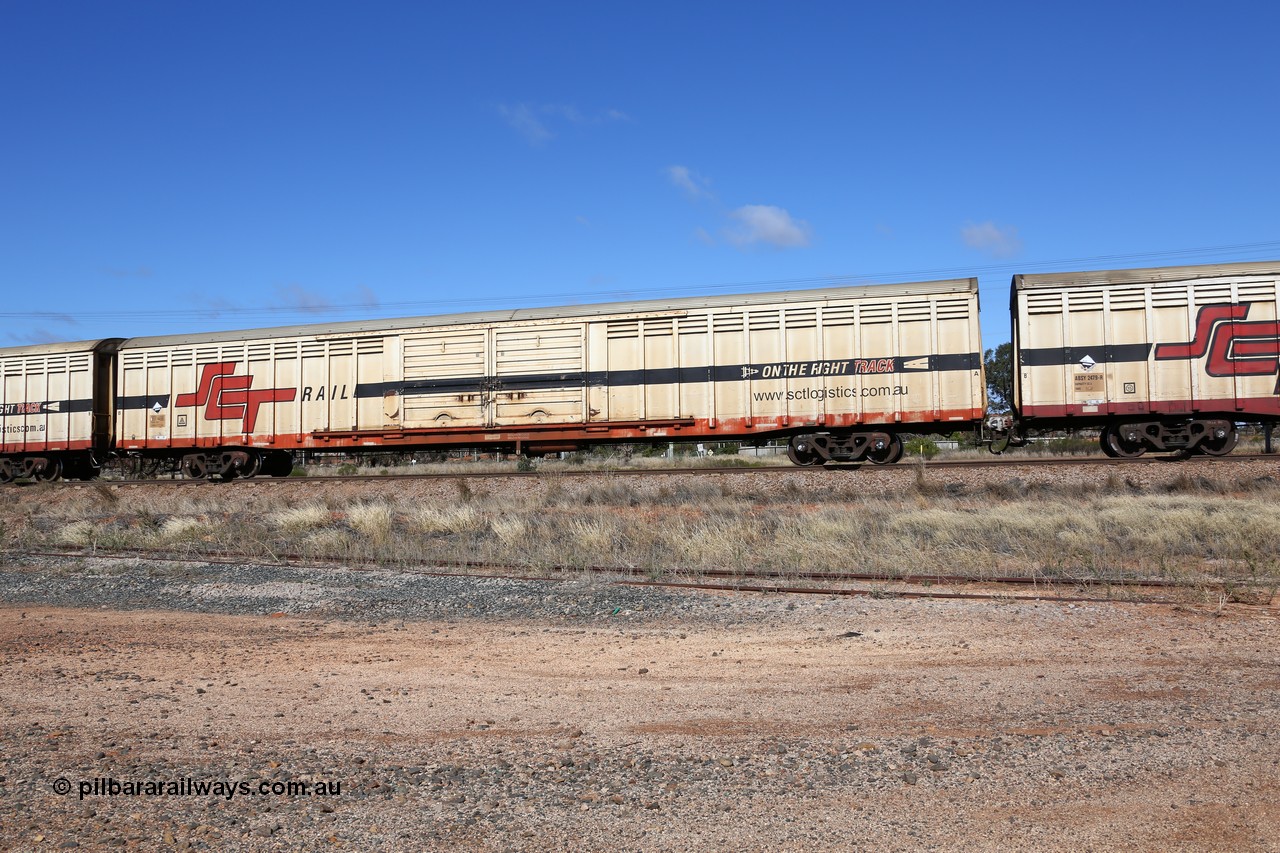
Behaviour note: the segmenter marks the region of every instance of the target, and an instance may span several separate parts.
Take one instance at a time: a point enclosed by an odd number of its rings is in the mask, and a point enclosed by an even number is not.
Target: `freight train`
[[[895,463],[903,453],[903,434],[949,432],[982,424],[987,408],[976,279],[603,304],[0,348],[0,480],[92,479],[110,457],[136,457],[170,464],[191,479],[289,475],[294,450],[373,451],[479,447],[531,455],[577,449],[600,443],[787,439],[789,459],[798,465],[850,462]],[[1237,444],[1236,422],[1280,420],[1278,293],[1280,262],[1014,276],[1011,287],[1013,362],[1012,413],[987,418],[996,450],[1023,442],[1029,430],[1096,427],[1105,453],[1128,458],[1150,450],[1226,454]]]

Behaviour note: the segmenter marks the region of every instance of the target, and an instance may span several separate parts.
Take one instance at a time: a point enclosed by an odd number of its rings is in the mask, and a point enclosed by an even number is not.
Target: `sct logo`
[[[175,399],[175,407],[205,406],[204,416],[206,420],[229,420],[242,419],[242,434],[251,434],[254,429],[260,405],[264,403],[289,402],[296,397],[296,389],[291,388],[251,390],[253,379],[252,375],[234,375],[237,362],[225,362],[205,365],[202,370],[197,392],[177,395]]]
[[[1157,345],[1154,359],[1196,359],[1208,355],[1205,368],[1209,375],[1218,377],[1235,376],[1276,375],[1280,369],[1280,322],[1269,320],[1243,322],[1248,315],[1250,304],[1219,304],[1204,306],[1198,314],[1194,339],[1186,343]],[[1276,391],[1280,394],[1280,381]]]

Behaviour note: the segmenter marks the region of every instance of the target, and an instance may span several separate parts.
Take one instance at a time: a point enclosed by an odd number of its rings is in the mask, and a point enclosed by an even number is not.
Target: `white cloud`
[[[809,246],[811,228],[806,221],[793,219],[785,209],[768,205],[745,205],[730,212],[728,216],[739,224],[724,231],[727,240],[740,248],[762,243],[779,248],[791,248]]]
[[[990,221],[979,223],[967,223],[961,230],[961,236],[966,245],[996,258],[1007,258],[1018,254],[1022,251],[1023,243],[1015,226],[1001,227]]]
[[[672,184],[681,189],[692,199],[707,198],[714,197],[709,189],[710,181],[694,172],[687,167],[678,165],[666,167],[665,172]]]
[[[572,105],[560,104],[531,104],[523,103],[514,105],[499,104],[497,109],[500,116],[532,145],[539,147],[555,137],[551,124],[556,121],[578,126],[589,126],[621,121],[630,122],[630,117],[618,109],[609,109],[594,115],[585,114]]]
[[[531,145],[540,145],[551,139],[553,135],[539,119],[528,105],[519,105],[512,107],[500,104],[498,108],[499,113],[509,125],[522,134]]]

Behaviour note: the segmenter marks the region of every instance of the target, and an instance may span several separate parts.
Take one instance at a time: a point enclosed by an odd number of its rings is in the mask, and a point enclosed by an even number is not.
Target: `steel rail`
[[[874,589],[807,587],[793,587],[739,583],[720,584],[668,581],[615,580],[610,583],[620,586],[681,589],[702,591],[794,595],[815,595],[883,598],[1021,601],[1077,603],[1112,603],[1166,605],[1176,603],[1172,600],[1148,597],[1128,597],[1124,598],[1047,595],[1011,595],[1004,593],[974,593],[927,591],[893,591]],[[314,567],[354,572],[396,571],[408,574],[431,577],[512,580],[546,583],[564,582],[564,577],[509,574],[483,574],[472,572],[450,572],[424,568],[361,566],[345,565],[339,567],[322,565]],[[75,557],[93,556],[122,559],[142,559],[155,562],[212,562],[208,561],[149,557],[139,557],[135,555],[70,554],[64,556]],[[252,562],[265,565],[276,565],[240,559],[239,563]],[[304,568],[295,564],[280,564],[295,568]],[[584,570],[573,569],[578,574]]]
[[[1023,576],[1005,576],[982,578],[961,575],[907,575],[892,577],[881,573],[831,572],[794,573],[772,570],[674,569],[689,576],[718,579],[720,583],[634,579],[652,574],[650,569],[632,567],[584,566],[530,566],[474,561],[451,561],[430,568],[370,563],[354,564],[348,561],[279,554],[268,560],[227,552],[211,552],[190,556],[179,556],[140,549],[111,549],[88,551],[25,551],[13,556],[48,557],[71,559],[93,558],[224,565],[243,565],[247,563],[271,566],[369,572],[388,571],[443,577],[499,578],[550,581],[574,575],[623,576],[628,579],[612,581],[622,585],[797,594],[864,595],[872,597],[1004,599],[1062,601],[1136,601],[1134,597],[1051,595],[1012,596],[1007,593],[964,593],[922,590],[851,589],[847,587],[805,587],[777,584],[760,584],[761,580],[784,579],[794,581],[869,582],[911,585],[1043,587],[1161,589],[1202,589],[1221,592],[1229,586],[1266,586],[1209,578],[1192,581],[1144,578],[1066,578]],[[557,577],[513,573],[532,570],[556,573]],[[1147,597],[1140,599],[1148,603],[1177,603],[1167,599]],[[445,568],[462,568],[470,571],[446,571]]]

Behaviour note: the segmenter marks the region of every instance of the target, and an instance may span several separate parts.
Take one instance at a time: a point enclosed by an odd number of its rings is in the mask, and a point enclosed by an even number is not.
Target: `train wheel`
[[[1117,458],[1115,453],[1110,444],[1108,437],[1108,432],[1109,428],[1104,427],[1100,434],[1100,447],[1105,456],[1112,458]]]
[[[880,450],[875,450],[867,452],[867,458],[875,464],[894,464],[902,458],[904,451],[903,443],[898,435],[893,434],[890,441]]]
[[[60,459],[53,458],[47,460],[44,467],[34,472],[34,477],[37,481],[46,482],[50,482],[58,480],[61,476],[62,472],[62,463]]]
[[[208,474],[208,469],[206,460],[204,456],[200,454],[184,456],[181,461],[180,468],[183,475],[189,479],[205,479]]]
[[[9,460],[5,459],[0,459],[0,484],[6,484],[12,482],[15,478],[12,466]]]
[[[808,436],[796,436],[791,439],[788,445],[787,455],[791,462],[798,466],[808,467],[823,464],[825,460],[814,450]]]
[[[1146,449],[1143,445],[1132,446],[1123,439],[1116,428],[1108,426],[1101,432],[1100,441],[1103,452],[1108,456],[1114,458],[1136,458],[1142,456]]]
[[[1198,452],[1212,456],[1223,456],[1232,452],[1238,443],[1239,437],[1238,431],[1232,426],[1221,438],[1209,437],[1202,440],[1197,447]]]
[[[261,454],[251,451],[247,453],[248,459],[238,467],[238,476],[245,478],[252,478],[262,471],[263,465],[263,458]]]

